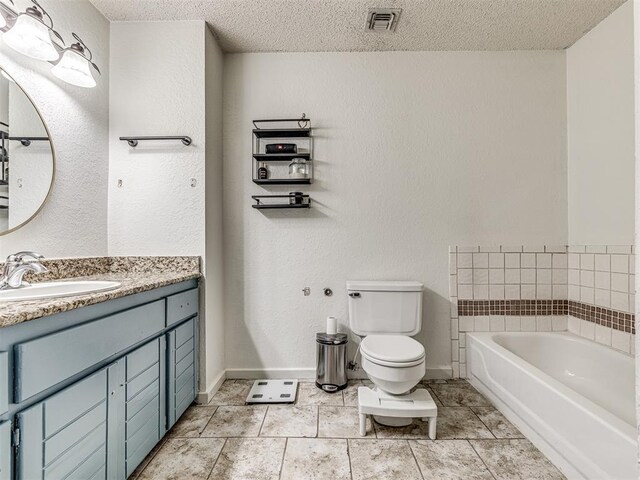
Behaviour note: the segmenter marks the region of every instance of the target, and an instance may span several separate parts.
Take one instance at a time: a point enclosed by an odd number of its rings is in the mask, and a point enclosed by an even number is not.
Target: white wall
[[[95,62],[100,66],[102,74],[95,89],[84,89],[67,84],[51,75],[49,64],[31,59],[13,51],[0,41],[0,64],[28,93],[41,113],[51,133],[56,157],[55,181],[51,195],[43,209],[33,221],[15,232],[0,237],[0,258],[19,250],[34,249],[50,257],[93,255],[103,255],[107,253],[108,110],[109,102],[109,22],[86,0],[48,2],[46,8],[55,20],[56,28],[68,42],[72,39],[71,32],[77,32],[93,50]],[[32,2],[17,1],[16,9],[22,10]]]
[[[632,244],[634,237],[634,75],[634,48],[633,3],[628,1],[567,50],[568,185],[569,244]]]
[[[211,392],[224,373],[224,353],[222,307],[221,168],[222,164],[221,141],[222,55],[212,35],[201,20],[180,22],[133,22],[111,23],[111,73],[109,204],[109,255],[197,255],[202,257],[206,282],[201,319],[201,392]],[[141,142],[134,150],[117,137],[133,135],[188,135],[194,141],[189,147],[179,141],[159,142]]]
[[[111,74],[109,192],[109,255],[204,255],[205,129],[204,22],[117,22],[111,24]],[[179,141],[155,142],[140,142],[136,148],[130,148],[119,136],[188,135],[194,141],[188,148]],[[191,188],[192,177],[198,184]],[[122,187],[118,187],[118,180],[122,180]]]
[[[206,379],[205,385],[208,393],[224,379],[225,365],[224,318],[224,268],[222,202],[223,183],[222,162],[222,117],[223,67],[224,57],[211,32],[207,29],[205,33],[205,103],[207,112],[205,121],[206,131],[206,160],[205,225],[206,247],[205,253],[206,297],[206,323],[204,333],[206,360],[206,370],[201,376]]]
[[[315,364],[315,332],[321,330],[326,315],[337,315],[343,324],[347,321],[345,286],[346,279],[415,279],[426,284],[423,330],[419,337],[427,347],[427,367],[442,373],[451,367],[448,285],[448,246],[456,244],[563,244],[567,241],[565,52],[388,52],[382,53],[227,54],[224,75],[224,197],[226,362],[230,375],[261,374],[255,370],[288,369],[281,374],[312,374]],[[268,192],[251,182],[251,119],[295,117],[304,112],[312,119],[315,133],[316,183],[308,190],[314,201],[312,210],[265,213],[251,209],[251,195]],[[332,287],[334,296],[323,297],[321,288]],[[304,298],[301,289],[310,285],[313,295]],[[287,192],[294,189],[286,187],[270,191]]]

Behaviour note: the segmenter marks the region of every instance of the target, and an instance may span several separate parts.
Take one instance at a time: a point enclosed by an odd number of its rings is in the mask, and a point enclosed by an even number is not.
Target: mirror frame
[[[49,200],[51,196],[56,178],[56,155],[50,130],[42,114],[33,99],[15,79],[6,69],[0,66],[0,70],[19,88],[31,103],[43,125],[49,139],[49,145],[51,150],[52,160],[52,171],[51,182],[47,194],[38,209],[28,218],[20,224],[12,228],[2,232],[0,232],[0,236],[6,235],[15,231],[21,228],[33,220],[42,210]]]

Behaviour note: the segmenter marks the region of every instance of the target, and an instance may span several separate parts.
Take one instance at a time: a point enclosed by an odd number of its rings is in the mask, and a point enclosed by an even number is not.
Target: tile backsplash
[[[568,250],[568,299],[633,314],[635,301],[635,255],[631,246],[570,246]]]
[[[466,331],[569,331],[628,353],[633,353],[632,336],[635,332],[633,307],[635,303],[635,252],[632,246],[525,246],[461,247],[450,247],[449,257],[450,273],[452,363],[454,376],[466,377]]]

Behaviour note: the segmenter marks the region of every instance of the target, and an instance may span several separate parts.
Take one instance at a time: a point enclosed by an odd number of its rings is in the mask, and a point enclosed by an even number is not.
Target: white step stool
[[[360,436],[366,436],[366,419],[367,415],[373,415],[389,417],[414,418],[421,418],[425,421],[428,421],[428,435],[430,439],[436,440],[437,407],[429,392],[424,389],[417,389],[412,393],[398,397],[382,396],[377,392],[367,387],[358,387],[358,405]]]

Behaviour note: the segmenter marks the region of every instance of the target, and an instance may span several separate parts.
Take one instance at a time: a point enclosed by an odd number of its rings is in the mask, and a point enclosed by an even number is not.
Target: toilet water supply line
[[[360,352],[360,348],[361,342],[359,342],[358,345],[356,352],[354,356],[353,361],[348,364],[348,368],[353,371],[355,371],[359,370],[359,366],[356,361],[359,353]]]

